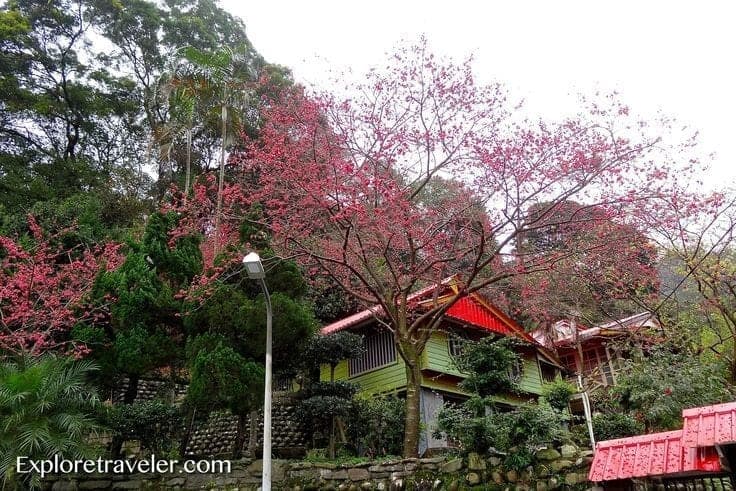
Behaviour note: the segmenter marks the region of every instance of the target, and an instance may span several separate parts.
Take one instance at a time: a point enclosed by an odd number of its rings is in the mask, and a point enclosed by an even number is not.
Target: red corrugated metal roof
[[[504,335],[509,335],[513,334],[509,327],[505,324],[497,317],[493,315],[486,309],[468,297],[464,297],[459,300],[449,308],[446,314],[447,316],[464,322],[488,331]]]
[[[538,344],[534,339],[512,320],[508,318],[503,314],[495,311],[491,308],[484,305],[471,296],[467,296],[460,299],[449,308],[446,314],[449,318],[462,322],[483,330],[506,336],[516,336],[534,344]],[[382,313],[381,306],[375,306],[330,324],[320,329],[323,335],[331,334],[360,324]],[[417,300],[422,296],[432,292],[436,287],[431,287],[416,292],[408,297],[408,301]]]
[[[377,305],[373,307],[344,318],[325,326],[320,330],[323,335],[331,334],[361,323],[369,319],[383,311],[380,306]]]
[[[714,447],[698,448],[686,447],[682,442],[683,430],[672,431],[599,442],[596,446],[596,450],[588,477],[590,481],[596,482],[652,476],[659,476],[708,472],[716,472],[721,470],[719,458]]]
[[[683,410],[684,425],[683,430],[683,441],[686,446],[693,447],[710,447],[716,445],[736,442],[736,402],[714,405]]]

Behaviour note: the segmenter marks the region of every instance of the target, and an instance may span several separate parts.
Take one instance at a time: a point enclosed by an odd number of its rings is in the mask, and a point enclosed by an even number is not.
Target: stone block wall
[[[187,388],[187,384],[173,384],[169,381],[158,379],[140,379],[138,385],[135,402],[143,402],[158,399],[173,401],[180,401],[186,394]],[[129,383],[128,379],[124,378],[115,388],[112,394],[112,401],[114,404],[122,402]]]
[[[320,490],[345,491],[373,490],[382,491],[417,490],[442,490],[455,491],[477,489],[513,491],[554,491],[559,489],[584,490],[593,486],[586,481],[592,454],[589,450],[582,450],[572,445],[564,445],[559,448],[541,450],[538,454],[538,463],[522,471],[503,469],[501,456],[485,456],[470,454],[466,457],[441,457],[375,461],[349,465],[343,464],[279,460],[272,462],[273,489],[297,491]],[[262,460],[245,459],[232,463],[231,473],[223,474],[190,474],[107,476],[102,475],[68,476],[46,480],[45,489],[53,491],[128,489],[170,490],[223,489],[234,491],[257,490],[260,486]]]
[[[273,397],[272,420],[272,447],[276,456],[292,458],[303,456],[306,451],[308,440],[308,432],[297,416],[296,400],[291,392],[275,392]],[[237,417],[227,412],[215,412],[210,415],[206,421],[196,423],[186,452],[186,456],[194,456],[200,458],[230,456],[235,441],[237,428]],[[186,394],[187,384],[172,384],[168,381],[157,379],[140,379],[135,401],[140,402],[162,399],[177,402],[181,401]],[[125,378],[114,392],[112,397],[113,403],[121,403],[129,382]],[[258,438],[255,446],[260,449],[262,445],[263,425],[263,412],[258,410]],[[248,448],[248,438],[246,434],[245,448]]]
[[[303,456],[306,451],[308,440],[308,434],[304,426],[297,417],[296,399],[288,395],[275,396],[272,411],[272,446],[275,456],[292,457]],[[236,438],[237,418],[228,412],[218,412],[210,415],[207,421],[196,426],[187,449],[187,456],[214,457],[230,455]],[[262,448],[263,428],[263,413],[259,410],[257,419],[258,425],[257,448]],[[249,447],[248,436],[246,435],[245,448]]]

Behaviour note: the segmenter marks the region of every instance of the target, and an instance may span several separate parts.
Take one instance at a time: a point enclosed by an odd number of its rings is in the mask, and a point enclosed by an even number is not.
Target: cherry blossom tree
[[[705,328],[715,340],[699,349],[710,351],[726,362],[730,368],[729,380],[736,382],[736,192],[732,189],[717,190],[705,195],[683,187],[677,194],[664,197],[658,210],[660,220],[650,225],[656,233],[652,235],[665,253],[675,273],[664,293],[663,305],[670,301],[676,302],[679,295],[687,296],[687,308],[700,314],[699,329]]]
[[[66,232],[62,230],[51,236],[47,236],[37,223],[33,216],[28,216],[28,224],[31,236],[22,239],[0,236],[0,350],[12,353],[28,353],[36,355],[49,350],[68,351],[80,357],[88,351],[84,345],[71,343],[68,332],[80,320],[94,320],[101,312],[87,307],[85,300],[93,285],[96,277],[101,270],[112,270],[122,263],[117,244],[109,243],[93,248],[81,248],[65,249],[56,238]]]
[[[299,87],[284,91],[279,100],[264,107],[260,139],[251,141],[237,159],[249,180],[245,194],[265,207],[263,224],[273,236],[273,245],[282,255],[297,257],[312,275],[326,276],[353,297],[369,305],[378,305],[376,318],[393,333],[397,351],[407,365],[405,456],[417,454],[422,351],[448,308],[462,296],[520,276],[546,271],[580,250],[595,250],[607,242],[606,234],[590,234],[577,243],[573,233],[555,254],[517,253],[517,244],[527,233],[548,226],[548,212],[530,214],[529,210],[544,202],[550,210],[569,200],[597,207],[608,222],[622,219],[668,189],[672,172],[684,173],[690,162],[675,170],[672,159],[661,160],[665,143],[612,97],[587,105],[583,114],[555,123],[516,118],[500,84],[477,84],[469,61],[459,65],[435,57],[423,43],[398,50],[386,66],[369,73],[363,82],[350,86],[344,99],[327,95],[307,96]],[[408,299],[416,289],[434,285],[438,296],[443,279],[455,274],[462,280],[457,294],[417,312]],[[440,178],[448,192],[427,194]]]
[[[555,203],[552,211],[544,202],[527,210],[528,219],[538,221],[537,227],[519,235],[515,252],[519,255],[549,255],[554,261],[548,270],[514,277],[507,286],[507,292],[512,292],[512,314],[530,327],[547,326],[563,318],[573,317],[588,325],[621,318],[653,308],[659,299],[659,280],[656,268],[658,254],[654,244],[635,224],[625,223],[604,209],[570,201]],[[583,245],[570,250],[569,246],[574,244]],[[565,256],[556,261],[554,256]]]

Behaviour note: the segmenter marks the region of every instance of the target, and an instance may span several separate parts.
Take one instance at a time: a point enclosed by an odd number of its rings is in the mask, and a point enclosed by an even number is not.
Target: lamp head
[[[248,278],[253,279],[265,279],[265,270],[258,254],[254,252],[251,252],[244,257],[243,260]]]

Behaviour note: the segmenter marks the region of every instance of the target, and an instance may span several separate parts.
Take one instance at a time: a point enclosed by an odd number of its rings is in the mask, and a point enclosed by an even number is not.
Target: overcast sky
[[[714,151],[713,171],[706,181],[728,184],[736,180],[736,2],[621,1],[511,1],[502,2],[385,0],[359,1],[266,1],[221,0],[222,7],[245,20],[248,35],[257,50],[269,61],[290,67],[299,82],[324,88],[329,86],[329,70],[350,69],[357,74],[385,61],[385,54],[403,39],[413,40],[425,33],[434,52],[461,60],[473,53],[475,73],[480,80],[504,82],[514,98],[525,99],[527,111],[550,119],[576,111],[576,93],[592,94],[596,89],[619,91],[624,101],[638,114],[648,115],[660,110],[699,131],[703,156]]]

